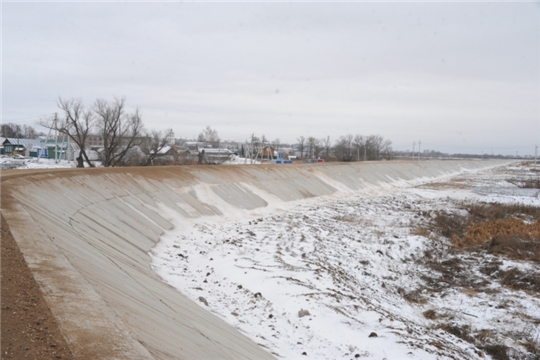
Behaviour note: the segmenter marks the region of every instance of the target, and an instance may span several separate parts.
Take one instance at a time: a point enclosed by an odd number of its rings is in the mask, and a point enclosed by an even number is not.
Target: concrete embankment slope
[[[507,163],[500,161],[428,161],[422,162],[385,162],[358,164],[310,164],[295,166],[213,166],[58,170],[37,172],[3,172],[2,177],[2,212],[75,357],[102,359],[182,358],[187,359],[257,359],[272,358],[270,350],[261,348],[239,332],[161,281],[151,269],[149,253],[163,232],[203,216],[223,216],[224,208],[245,211],[261,209],[277,203],[289,204],[311,198],[324,197],[339,193],[343,195],[420,179],[427,181],[462,171],[482,169]]]

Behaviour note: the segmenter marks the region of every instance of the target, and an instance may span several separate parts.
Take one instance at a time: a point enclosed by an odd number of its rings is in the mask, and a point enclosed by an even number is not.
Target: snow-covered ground
[[[238,156],[234,155],[232,155],[229,160],[224,162],[223,164],[226,165],[233,165],[244,164],[248,165],[253,164],[261,164],[261,162],[256,160],[251,159]]]
[[[14,157],[2,156],[0,159],[0,169],[36,169],[59,168],[72,168],[76,167],[76,163],[72,161],[60,160],[56,161],[53,159],[40,159],[36,158]]]
[[[175,229],[165,234],[152,252],[154,269],[165,281],[238,329],[277,357],[289,359],[447,359],[476,359],[490,357],[478,342],[485,341],[486,346],[504,345],[510,349],[508,355],[516,359],[532,358],[524,346],[538,341],[540,330],[540,301],[537,295],[505,288],[480,271],[483,266],[497,262],[502,269],[517,268],[533,272],[540,270],[536,264],[455,251],[447,239],[424,230],[438,211],[460,211],[459,204],[465,202],[524,203],[540,207],[537,189],[518,189],[509,179],[530,175],[529,168],[514,166],[464,174],[440,182],[405,188],[380,190],[377,194],[360,194],[344,199],[317,199],[289,205],[281,203],[279,212],[272,206],[252,213],[231,211],[228,219],[207,217],[188,223],[183,220]],[[458,264],[456,277],[463,280],[463,284],[448,286],[438,280],[443,276],[428,265],[432,259],[429,254],[435,254],[442,267],[447,260]],[[476,341],[465,341],[469,333]]]

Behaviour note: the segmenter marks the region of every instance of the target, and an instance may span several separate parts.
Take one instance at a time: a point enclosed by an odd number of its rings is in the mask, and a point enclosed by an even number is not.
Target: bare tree
[[[322,141],[318,139],[315,139],[312,143],[313,150],[313,154],[315,158],[319,158],[321,153],[324,149]]]
[[[325,157],[328,158],[330,154],[331,143],[330,138],[328,135],[326,138],[321,140],[321,143],[324,148],[325,153]]]
[[[103,139],[103,148],[102,163],[105,167],[122,165],[122,161],[126,155],[134,146],[142,144],[141,134],[143,130],[143,123],[138,108],[131,114],[125,113],[125,99],[116,98],[111,103],[101,99],[96,100],[94,107],[94,111],[97,116],[98,126]]]
[[[213,129],[209,126],[206,126],[199,135],[198,137],[198,141],[203,142],[207,142],[211,144],[213,148],[215,148],[219,147],[220,140],[217,130]]]
[[[281,139],[277,138],[272,142],[272,146],[276,149],[276,152],[279,148],[281,144],[280,140]]]
[[[353,157],[354,148],[353,147],[353,134],[348,134],[344,136],[340,136],[335,146],[335,153],[339,161],[352,161]]]
[[[300,158],[303,158],[305,143],[306,145],[306,140],[304,136],[300,136],[297,140],[299,146],[300,154]]]
[[[266,154],[266,156],[264,155],[265,153],[265,148],[269,145],[269,141],[266,137],[264,133],[259,140],[256,136],[253,143],[255,147],[256,151],[255,158],[257,159],[261,159],[270,158],[271,153],[269,150]]]
[[[383,158],[390,160],[392,157],[392,143],[391,141],[387,139],[382,142],[382,146],[381,151]]]
[[[30,126],[24,125],[22,128],[20,125],[12,123],[6,123],[1,125],[1,135],[2,137],[11,138],[33,138],[35,137],[27,136],[26,131],[27,133],[27,128],[31,128]]]
[[[24,137],[27,139],[36,139],[40,136],[39,135],[34,128],[34,127],[28,125],[24,125],[23,127]]]
[[[144,165],[147,166],[153,164],[153,160],[160,155],[160,152],[167,146],[168,142],[167,134],[159,131],[153,131],[146,135],[146,139],[145,144],[143,147],[143,151],[146,156],[146,160]]]
[[[318,140],[314,137],[312,136],[307,139],[308,150],[308,154],[310,157],[314,155],[314,152],[316,144]]]
[[[366,142],[367,152],[369,161],[370,160],[380,160],[381,149],[383,140],[382,136],[378,135],[371,135],[367,137]]]
[[[82,100],[76,99],[66,100],[59,98],[57,105],[63,112],[63,118],[59,119],[55,116],[40,120],[40,125],[46,128],[54,130],[66,135],[79,147],[79,154],[77,158],[77,167],[84,167],[84,160],[91,168],[95,165],[91,162],[86,153],[86,140],[95,125],[96,120],[92,111],[84,108]]]
[[[357,161],[361,161],[360,160],[364,154],[365,146],[365,140],[364,136],[357,134],[354,138],[353,142],[355,147]]]
[[[254,133],[251,135],[251,139],[250,143],[245,143],[248,148],[248,153],[250,160],[256,159],[258,156],[260,148],[261,141],[260,141],[259,137],[255,136]]]
[[[2,137],[11,138],[37,139],[39,135],[33,127],[29,125],[24,125],[21,127],[20,125],[12,123],[4,123],[6,124],[1,124],[0,133]]]

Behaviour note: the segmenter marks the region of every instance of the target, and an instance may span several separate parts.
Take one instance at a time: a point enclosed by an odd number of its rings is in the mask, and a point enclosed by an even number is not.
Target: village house
[[[2,143],[2,147],[0,150],[0,154],[11,155],[15,155],[30,156],[30,152],[40,147],[41,141],[40,139],[33,139],[11,138],[5,138]]]
[[[221,148],[213,148],[209,143],[201,142],[184,142],[183,149],[180,153],[181,157],[187,162],[198,162],[200,153],[202,157],[201,160],[203,163],[216,164],[220,164],[230,159],[233,153],[229,149]]]

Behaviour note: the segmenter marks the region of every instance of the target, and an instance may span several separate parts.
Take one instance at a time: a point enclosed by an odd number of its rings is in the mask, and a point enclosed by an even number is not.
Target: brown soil
[[[7,224],[2,215],[1,220],[1,286],[0,290],[1,298],[1,359],[73,359],[72,354],[66,343],[54,318],[41,293],[39,288],[15,242]]]

